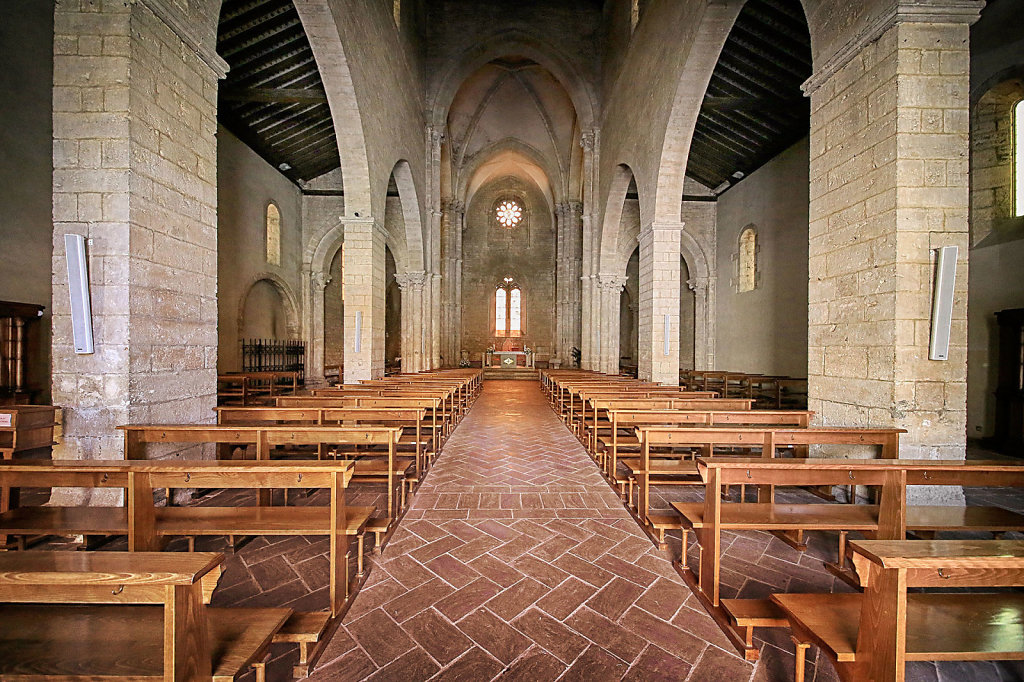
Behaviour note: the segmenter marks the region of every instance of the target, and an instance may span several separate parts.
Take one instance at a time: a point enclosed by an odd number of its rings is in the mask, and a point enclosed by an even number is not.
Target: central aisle
[[[755,668],[719,647],[728,647],[717,627],[694,600],[664,555],[657,551],[613,494],[589,456],[549,407],[537,383],[524,381],[487,381],[474,407],[451,437],[382,556],[376,557],[370,576],[311,678],[317,680],[396,680],[457,679],[582,680],[655,679],[736,681],[749,679]]]

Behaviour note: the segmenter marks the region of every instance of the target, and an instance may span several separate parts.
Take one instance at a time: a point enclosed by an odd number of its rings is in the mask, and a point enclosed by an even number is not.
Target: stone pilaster
[[[909,430],[900,442],[902,457],[960,459],[965,456],[966,382],[966,316],[968,239],[969,27],[984,3],[959,0],[927,4],[898,2],[871,34],[850,42],[857,46],[828,63],[804,85],[811,98],[808,352],[810,404],[822,424],[893,426]],[[949,361],[928,360],[934,250],[947,244],[959,247]],[[956,497],[955,491],[944,491],[942,498]],[[940,494],[933,490],[925,494],[934,500]]]
[[[595,212],[598,181],[598,167],[597,160],[600,148],[600,131],[596,127],[582,132],[580,142],[583,149],[583,183],[581,277],[581,315],[579,345],[581,352],[581,366],[585,369],[599,369],[599,296],[596,279],[598,273],[599,253],[599,244],[595,230],[596,221]]]
[[[379,378],[384,374],[385,330],[385,250],[386,230],[374,217],[346,217],[344,217],[345,240],[343,275],[345,294],[344,383],[357,383],[362,380]]]
[[[127,422],[210,422],[216,399],[217,329],[216,111],[218,82],[227,65],[208,49],[200,50],[193,39],[176,31],[188,23],[174,21],[173,10],[160,5],[158,15],[147,2],[99,3],[60,0],[55,4],[53,91],[53,402],[65,408],[64,438],[53,454],[56,459],[123,458],[123,437],[114,427]],[[77,356],[73,349],[64,238],[67,232],[87,237],[95,353]],[[115,496],[98,493],[92,502],[116,502]]]
[[[638,368],[639,378],[671,385],[679,385],[679,335],[681,234],[683,227],[682,223],[653,223],[641,229],[639,237],[639,347]]]

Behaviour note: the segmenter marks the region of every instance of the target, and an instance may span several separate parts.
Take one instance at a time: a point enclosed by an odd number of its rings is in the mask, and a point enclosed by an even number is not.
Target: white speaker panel
[[[76,354],[90,354],[94,352],[94,348],[87,260],[84,236],[76,234],[65,234],[65,245],[72,319],[73,340]]]
[[[929,352],[929,360],[948,360],[953,304],[958,250],[958,246],[946,246],[938,249],[933,296],[933,303]]]

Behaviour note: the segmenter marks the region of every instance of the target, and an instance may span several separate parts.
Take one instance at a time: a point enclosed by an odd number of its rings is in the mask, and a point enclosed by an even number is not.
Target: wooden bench
[[[287,622],[292,610],[279,608],[212,608],[207,605],[224,556],[214,553],[179,554],[106,552],[9,552],[0,555],[0,679],[9,680],[129,679],[192,682],[198,680],[228,681],[253,666],[259,682],[265,680],[263,662],[274,634]]]
[[[652,477],[661,484],[680,485],[700,485],[704,483],[692,459],[680,458],[662,460],[652,457],[651,448],[665,449],[696,448],[702,456],[711,457],[721,447],[744,450],[749,455],[751,449],[759,450],[762,457],[775,458],[777,448],[791,448],[797,455],[805,456],[810,445],[851,445],[875,448],[879,457],[889,459],[898,456],[900,429],[882,429],[819,427],[794,428],[790,426],[729,426],[713,427],[641,426],[636,429],[641,445],[640,459],[622,460],[637,486],[636,513],[643,526],[654,531],[659,546],[664,548],[664,532],[681,528],[680,519],[672,513],[652,514],[649,508]],[[801,534],[780,533],[779,538],[798,548],[802,548]],[[773,493],[769,485],[758,490],[761,501],[770,501]],[[745,494],[747,482],[740,480],[741,495]]]
[[[406,478],[411,490],[414,483],[418,483],[436,452],[433,446],[433,437],[424,434],[423,424],[426,414],[426,409],[397,407],[378,408],[260,407],[217,407],[218,424],[258,425],[267,424],[295,424],[357,426],[369,425],[401,427],[402,432],[397,445],[398,452],[411,450],[415,456],[416,468],[415,475]],[[327,454],[328,449],[323,445],[319,453],[321,457]]]
[[[1024,660],[1024,593],[1003,591],[994,593],[918,591],[914,588],[964,589],[1024,586],[1024,541],[885,541],[852,541],[850,545],[864,594],[776,594],[771,597],[788,618],[796,648],[796,682],[803,682],[806,650],[811,644],[818,647],[832,660],[841,679],[847,682],[876,682],[903,681],[906,661],[943,661]]]
[[[682,517],[683,549],[678,569],[698,598],[740,652],[749,660],[756,660],[758,653],[751,640],[752,628],[758,625],[750,620],[750,600],[720,600],[720,572],[722,531],[762,530],[802,538],[803,532],[822,530],[839,532],[839,562],[845,556],[847,532],[854,531],[869,533],[880,539],[902,539],[922,521],[930,528],[945,530],[1024,530],[1024,517],[1011,511],[988,508],[989,512],[975,516],[958,507],[908,506],[905,498],[907,485],[1024,486],[1024,466],[1012,462],[875,459],[839,459],[703,457],[697,460],[698,473],[705,484],[704,503],[672,503],[674,510]],[[775,486],[842,485],[878,487],[877,504],[776,504],[770,497],[756,503],[723,503],[723,487],[743,483],[772,491]],[[695,575],[687,564],[686,549],[689,531],[695,531],[699,548],[699,572]],[[843,567],[836,563],[831,569],[837,574]],[[755,610],[770,614],[761,603]]]
[[[361,556],[362,536],[373,507],[347,507],[344,491],[351,479],[353,466],[351,461],[185,461],[169,460],[147,461],[79,461],[42,462],[20,461],[0,463],[0,485],[15,487],[100,487],[125,489],[126,507],[20,507],[0,515],[0,531],[13,535],[126,535],[130,551],[159,551],[169,536],[244,535],[320,535],[330,537],[330,613],[340,614],[349,595],[347,548],[349,535],[356,539]],[[328,489],[330,497],[329,506],[277,507],[248,506],[244,507],[156,507],[153,492],[165,488],[196,487],[235,489]]]
[[[0,461],[12,459],[20,453],[26,453],[36,450],[41,451],[45,450],[47,455],[54,442],[53,437],[55,424],[56,408],[52,406],[36,405],[7,405],[0,408]],[[12,498],[12,490],[0,488],[0,514],[19,504],[16,495]],[[6,547],[8,540],[5,535],[0,534],[0,548]]]
[[[144,460],[146,456],[146,445],[156,443],[195,444],[206,443],[219,445],[218,459],[229,459],[231,447],[255,445],[255,460],[269,460],[275,447],[315,446],[318,450],[313,455],[319,457],[323,448],[383,447],[385,451],[383,463],[371,460],[356,463],[351,474],[365,481],[382,482],[387,485],[387,507],[384,521],[372,526],[377,538],[389,528],[401,511],[400,505],[403,500],[405,470],[414,464],[412,458],[397,458],[395,449],[403,430],[398,427],[372,426],[350,427],[333,425],[219,424],[133,424],[118,427],[125,435],[125,457],[129,460]],[[261,505],[269,505],[272,489],[268,486],[259,486],[259,501]]]

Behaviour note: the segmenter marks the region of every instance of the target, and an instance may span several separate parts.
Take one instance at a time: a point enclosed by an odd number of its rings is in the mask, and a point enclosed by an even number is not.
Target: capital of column
[[[616,293],[621,292],[626,282],[626,277],[622,275],[600,274],[597,276],[600,288]]]
[[[956,24],[961,23],[972,24],[977,21],[985,4],[984,0],[932,0],[924,2],[920,0],[894,0],[890,6],[884,9],[856,35],[841,47],[809,78],[800,86],[806,96],[810,96],[860,52],[865,46],[876,41],[887,31],[898,24],[906,23]]]
[[[709,281],[709,277],[695,277],[687,280],[686,283],[689,289],[699,295],[703,295],[707,289]]]
[[[588,152],[592,152],[595,150],[597,142],[599,138],[599,128],[592,128],[582,132],[580,142],[583,149]]]
[[[454,198],[449,197],[442,200],[442,209],[444,213],[456,214],[457,213],[464,213],[465,209],[465,205],[464,202]]]
[[[323,292],[328,284],[333,280],[326,272],[312,272],[310,275],[310,281],[314,291]]]
[[[431,144],[432,148],[439,148],[447,133],[445,126],[441,126],[427,125],[427,136]]]
[[[410,290],[421,289],[426,278],[426,273],[423,271],[410,271],[403,273],[396,273],[395,278],[396,282],[402,291]]]
[[[681,222],[652,222],[641,228],[637,238],[640,243],[650,240],[657,234],[670,234],[674,233],[680,237],[686,223]]]

